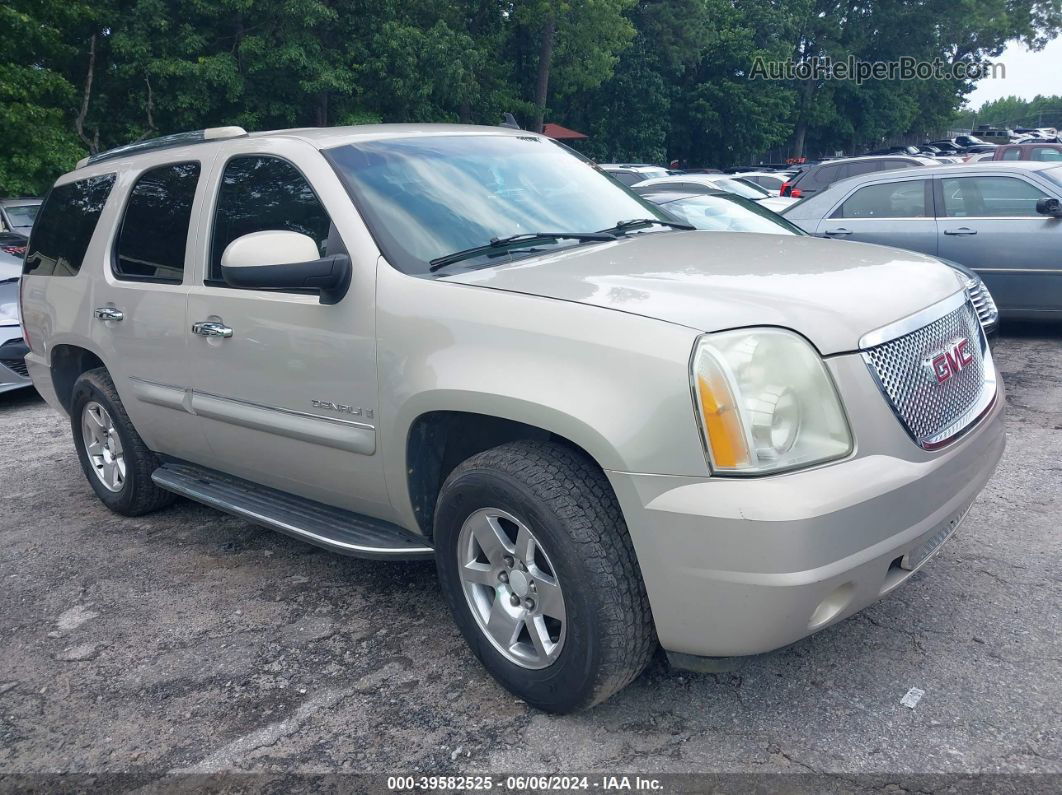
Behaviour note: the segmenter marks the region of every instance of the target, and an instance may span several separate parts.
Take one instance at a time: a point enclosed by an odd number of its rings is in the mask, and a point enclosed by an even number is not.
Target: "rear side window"
[[[913,167],[918,164],[909,162],[905,160],[895,159],[885,160],[883,165],[879,167],[882,170],[887,170],[904,169]]]
[[[1010,147],[1005,150],[1002,157],[1003,160],[1019,160],[1021,157],[1021,151],[1016,147]]]
[[[845,164],[826,165],[816,171],[812,172],[810,182],[823,187],[827,186],[847,176]]]
[[[141,175],[130,193],[116,247],[113,269],[118,279],[176,283],[182,282],[189,225],[194,197],[200,173],[200,163],[186,162],[154,168]]]
[[[107,174],[54,187],[46,199],[34,226],[27,250],[23,273],[43,276],[73,276],[78,273],[100,216],[115,181],[115,174]]]
[[[220,262],[225,248],[236,238],[259,231],[286,230],[308,235],[317,243],[319,254],[324,256],[331,223],[326,211],[304,176],[290,162],[275,157],[254,155],[236,157],[229,161],[223,173],[215,212],[209,274],[209,281],[223,284]]]
[[[925,180],[908,181],[871,185],[860,189],[847,199],[833,217],[853,218],[909,218],[926,216]]]

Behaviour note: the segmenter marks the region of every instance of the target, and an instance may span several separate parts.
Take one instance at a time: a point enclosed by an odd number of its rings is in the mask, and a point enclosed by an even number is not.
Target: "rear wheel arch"
[[[60,344],[52,347],[49,358],[53,385],[58,399],[65,410],[70,413],[74,384],[83,373],[100,368],[106,369],[104,362],[93,352],[83,347],[69,344]]]

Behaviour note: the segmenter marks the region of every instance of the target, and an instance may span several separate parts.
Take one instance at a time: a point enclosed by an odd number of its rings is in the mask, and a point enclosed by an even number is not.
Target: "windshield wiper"
[[[645,218],[641,219],[633,219],[620,221],[612,228],[601,230],[602,233],[615,234],[621,234],[627,231],[653,225],[661,225],[683,230],[692,230],[696,228],[690,224],[654,219]]]
[[[449,265],[481,255],[518,246],[563,239],[572,239],[582,241],[609,241],[617,239],[614,234],[605,231],[594,233],[544,232],[524,233],[501,238],[492,238],[488,244],[482,245],[459,251],[431,260],[429,264],[429,271],[434,272]]]

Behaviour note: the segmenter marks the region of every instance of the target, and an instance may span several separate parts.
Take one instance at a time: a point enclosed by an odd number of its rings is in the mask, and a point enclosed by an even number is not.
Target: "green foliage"
[[[597,159],[726,166],[750,161],[763,151],[793,142],[813,154],[874,144],[888,137],[955,124],[955,111],[973,86],[961,81],[847,83],[749,80],[752,60],[789,61],[824,55],[886,61],[901,55],[971,62],[997,56],[1010,39],[1041,45],[1062,27],[1062,0],[864,0],[859,4],[834,0],[8,0],[0,8],[0,194],[41,192],[86,153],[169,132],[230,124],[260,129],[310,125],[442,121],[496,124],[507,110],[529,127],[541,116],[589,134],[578,147]],[[1005,100],[978,111],[978,121],[1040,118],[1057,125],[1058,96],[1031,101]]]

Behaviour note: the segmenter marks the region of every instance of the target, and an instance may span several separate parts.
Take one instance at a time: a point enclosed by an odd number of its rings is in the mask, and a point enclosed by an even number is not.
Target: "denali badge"
[[[372,409],[363,409],[359,407],[355,407],[343,404],[339,404],[329,401],[324,401],[311,399],[311,403],[313,407],[330,411],[350,414],[356,416],[365,416],[372,419],[374,412]]]
[[[966,337],[952,342],[942,351],[937,352],[922,361],[931,379],[939,383],[943,383],[959,373],[965,367],[974,362],[974,356],[968,351],[969,341]]]

